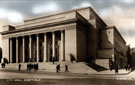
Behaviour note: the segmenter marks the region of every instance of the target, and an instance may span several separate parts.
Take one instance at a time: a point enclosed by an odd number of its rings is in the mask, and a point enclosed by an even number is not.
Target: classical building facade
[[[125,52],[126,50],[125,45],[125,41],[116,29],[117,28],[112,28],[107,26],[104,22],[95,12],[91,7],[86,7],[88,8],[85,8],[74,10],[64,12],[40,17],[27,20],[25,20],[23,25],[14,26],[8,25],[3,27],[2,37],[3,45],[3,57],[7,58],[11,63],[26,62],[51,62],[54,58],[56,62],[57,61],[71,61],[75,60],[76,61],[80,61],[95,62],[96,59],[104,59],[102,58],[109,59],[115,61],[114,56],[119,57],[116,52],[115,49],[122,50],[123,54],[121,55],[125,56]],[[106,34],[106,30],[110,30],[117,31],[110,34]],[[112,45],[108,45],[107,39],[111,40],[108,42]],[[108,55],[106,53],[110,52]],[[126,57],[121,57],[124,58]]]

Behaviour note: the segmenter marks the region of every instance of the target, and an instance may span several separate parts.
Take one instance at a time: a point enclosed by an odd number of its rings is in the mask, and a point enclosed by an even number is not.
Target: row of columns
[[[61,51],[60,58],[61,62],[63,60],[65,60],[64,57],[64,31],[61,31]],[[43,61],[46,62],[47,60],[47,36],[45,32],[44,35],[44,56]],[[55,32],[52,32],[52,56],[55,57],[56,56],[55,53],[55,40],[56,42],[55,37]],[[23,60],[21,61],[25,62],[25,39],[23,35],[22,40],[22,55],[23,59],[22,57]],[[29,57],[31,60],[32,54],[32,37],[30,34],[29,39]],[[37,49],[37,63],[39,60],[39,36],[37,33],[36,37]],[[13,42],[11,38],[10,41],[10,62],[12,62],[13,53],[12,55],[13,52],[13,48],[12,50],[13,45],[12,47]],[[18,52],[19,47],[18,49],[19,46],[18,45],[19,41],[18,43],[18,38],[16,38],[16,62],[18,62],[19,56],[18,58],[19,54],[18,56],[19,50]]]

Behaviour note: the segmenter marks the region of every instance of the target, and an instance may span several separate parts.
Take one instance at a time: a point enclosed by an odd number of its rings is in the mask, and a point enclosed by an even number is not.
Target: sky
[[[127,45],[130,45],[131,47],[135,47],[135,0],[0,0],[0,31],[2,31],[2,26],[9,24],[12,25],[22,24],[25,19],[27,19],[45,15],[62,12],[63,11],[69,10],[86,7],[91,6],[96,12],[105,22],[108,26],[110,26],[115,25],[127,43]],[[2,45],[2,39],[0,34],[0,48]]]

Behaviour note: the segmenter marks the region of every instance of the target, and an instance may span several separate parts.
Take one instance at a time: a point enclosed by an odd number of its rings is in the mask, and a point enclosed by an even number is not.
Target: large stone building
[[[94,11],[91,7],[86,7],[88,8],[85,8],[74,10],[64,12],[40,17],[27,20],[25,20],[23,25],[13,26],[8,25],[3,27],[2,37],[3,45],[3,57],[7,58],[8,59],[10,63],[27,62],[51,62],[53,58],[56,61],[70,61],[74,60],[79,62],[80,61],[95,62],[98,58],[98,60],[103,59],[108,59],[113,61],[114,63],[116,59],[119,65],[125,63],[126,63],[126,54],[125,54],[127,50],[125,43],[126,45],[126,43],[118,31],[115,27],[108,27],[104,22]]]

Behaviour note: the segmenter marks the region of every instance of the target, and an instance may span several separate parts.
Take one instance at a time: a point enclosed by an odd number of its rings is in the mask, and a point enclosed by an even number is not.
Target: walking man
[[[60,71],[60,63],[58,66],[58,70]]]
[[[54,65],[55,62],[55,58],[53,56],[52,61]]]
[[[116,65],[115,72],[117,75],[118,73],[118,68],[119,70],[118,65]]]
[[[65,65],[65,72],[68,72],[68,65]]]
[[[59,65],[57,65],[56,67],[56,71],[58,74],[59,70]]]
[[[21,64],[19,64],[19,69],[18,69],[20,72],[21,68]]]

